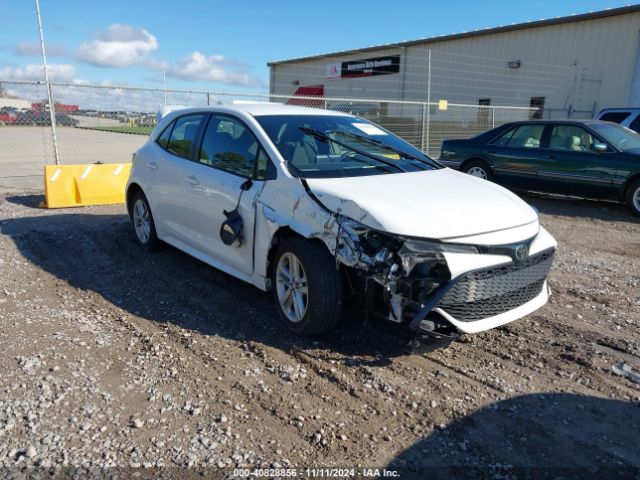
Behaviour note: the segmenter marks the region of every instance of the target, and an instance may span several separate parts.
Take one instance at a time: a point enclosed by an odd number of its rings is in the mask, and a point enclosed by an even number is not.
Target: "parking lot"
[[[11,192],[41,191],[43,187],[42,173],[44,164],[54,164],[53,143],[50,127],[32,126],[6,126],[0,128],[0,192]],[[148,136],[117,133],[95,130],[91,128],[121,124],[110,120],[85,117],[77,117],[84,128],[58,127],[57,134],[59,154],[63,164],[95,163],[99,161],[105,163],[130,162],[132,154],[146,141]]]
[[[136,245],[123,206],[51,210],[37,209],[41,196],[4,186],[0,199],[0,370],[0,466],[58,466],[81,467],[192,466],[196,472],[206,467],[391,466],[407,478],[466,476],[505,478],[542,478],[563,473],[565,478],[621,478],[640,466],[637,435],[640,424],[640,386],[613,373],[612,366],[623,361],[640,370],[640,222],[622,206],[601,202],[527,195],[525,199],[540,209],[542,222],[560,242],[550,282],[553,293],[549,304],[528,317],[502,328],[464,337],[450,345],[427,340],[417,344],[407,332],[374,322],[365,324],[359,311],[347,311],[336,333],[313,339],[300,339],[280,327],[270,297],[170,247],[145,255]]]

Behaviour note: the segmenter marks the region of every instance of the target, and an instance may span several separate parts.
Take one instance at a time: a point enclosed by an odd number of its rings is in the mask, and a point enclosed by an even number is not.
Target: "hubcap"
[[[308,286],[305,272],[299,259],[292,252],[287,252],[281,256],[278,262],[276,272],[276,290],[279,303],[282,310],[290,321],[295,323],[300,322],[305,315],[308,303]]]
[[[487,180],[487,174],[485,170],[482,168],[477,166],[470,168],[467,172],[469,175],[480,178]]]
[[[634,193],[633,197],[633,201],[635,209],[640,212],[640,187],[638,187]]]
[[[135,203],[133,209],[133,221],[136,234],[140,242],[144,244],[147,243],[150,237],[151,227],[151,221],[148,207],[142,199],[138,199]]]

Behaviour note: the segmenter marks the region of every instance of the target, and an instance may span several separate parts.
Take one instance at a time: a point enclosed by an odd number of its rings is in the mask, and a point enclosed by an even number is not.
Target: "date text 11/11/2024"
[[[276,477],[285,478],[400,478],[400,473],[395,470],[391,470],[375,468],[364,468],[360,469],[350,468],[304,468],[300,469],[292,468],[269,468],[267,469],[234,469],[233,474],[233,478],[265,477],[270,478]]]

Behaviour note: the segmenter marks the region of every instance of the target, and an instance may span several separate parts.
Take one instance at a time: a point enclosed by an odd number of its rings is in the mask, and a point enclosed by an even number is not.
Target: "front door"
[[[555,124],[549,126],[548,145],[543,149],[538,174],[541,183],[546,185],[546,190],[562,194],[595,197],[606,197],[611,195],[613,189],[612,184],[616,169],[615,157],[616,153],[606,142],[590,131],[579,125],[573,124]],[[596,151],[594,147],[597,144],[607,145],[606,151]]]
[[[234,117],[221,114],[214,114],[210,117],[203,136],[201,146],[187,178],[185,197],[189,217],[190,243],[195,249],[212,259],[223,268],[227,266],[243,274],[250,275],[253,271],[253,242],[255,211],[255,199],[262,187],[263,182],[256,178],[256,167],[260,156],[264,155],[256,139],[245,124]],[[242,242],[226,245],[221,239],[220,230],[227,217],[224,212],[232,211],[237,207],[243,222]]]

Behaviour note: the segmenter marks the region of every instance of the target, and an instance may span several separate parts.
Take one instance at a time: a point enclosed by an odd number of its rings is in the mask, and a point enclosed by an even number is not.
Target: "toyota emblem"
[[[524,244],[521,244],[516,247],[514,252],[515,260],[518,261],[522,261],[526,259],[528,257],[529,249],[528,245]]]

